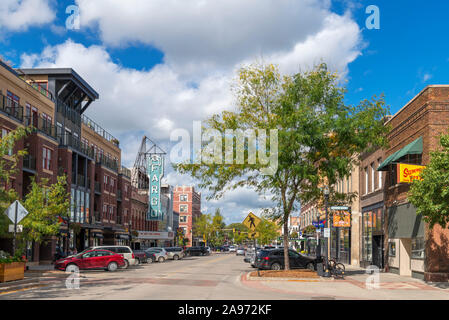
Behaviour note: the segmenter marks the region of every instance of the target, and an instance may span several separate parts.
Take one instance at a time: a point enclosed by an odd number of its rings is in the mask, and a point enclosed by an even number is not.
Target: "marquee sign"
[[[401,164],[397,164],[397,175],[398,175],[397,179],[398,183],[410,183],[414,180],[419,180],[423,179],[420,176],[422,171],[425,167],[426,166],[415,165],[405,164],[399,163]]]
[[[164,217],[164,213],[162,212],[161,195],[161,180],[164,174],[164,158],[160,155],[154,154],[150,156],[148,166],[148,172],[150,181],[149,186],[149,211],[147,215],[147,220],[152,221],[162,221]]]

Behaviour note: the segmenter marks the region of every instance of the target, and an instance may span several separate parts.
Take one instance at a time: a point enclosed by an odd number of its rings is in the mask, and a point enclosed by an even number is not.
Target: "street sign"
[[[23,225],[17,225],[17,230],[15,231],[19,233],[23,232]],[[9,227],[9,231],[10,233],[14,233],[14,224],[10,224]]]
[[[329,208],[332,210],[347,210],[351,209],[347,206],[333,206]]]
[[[255,215],[254,215],[251,211],[242,223],[252,231],[256,231],[255,230],[257,226],[261,221],[261,219]]]
[[[254,239],[258,237],[259,237],[260,233],[259,235],[259,232],[250,232],[249,231],[248,236],[250,239]]]
[[[330,228],[324,228],[324,236],[325,238],[329,238],[330,236]]]
[[[28,211],[22,206],[18,200],[17,200],[12,204],[11,204],[5,212],[5,213],[8,217],[13,223],[19,223],[24,218],[28,215]],[[16,205],[17,207],[17,219],[15,222]]]

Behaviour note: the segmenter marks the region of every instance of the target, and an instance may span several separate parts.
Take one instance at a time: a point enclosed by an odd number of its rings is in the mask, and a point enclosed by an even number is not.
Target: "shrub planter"
[[[24,279],[24,276],[25,262],[14,262],[10,263],[0,263],[0,283],[9,281],[20,280]]]

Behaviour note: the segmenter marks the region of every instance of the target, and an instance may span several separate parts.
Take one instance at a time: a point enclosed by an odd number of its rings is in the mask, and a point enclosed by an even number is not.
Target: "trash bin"
[[[319,276],[323,277],[324,275],[324,265],[321,261],[320,263],[317,263],[317,272],[318,276]]]

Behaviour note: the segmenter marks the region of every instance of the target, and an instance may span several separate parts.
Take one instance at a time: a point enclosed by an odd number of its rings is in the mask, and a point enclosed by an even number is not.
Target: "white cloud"
[[[427,82],[429,80],[433,77],[431,74],[427,73],[426,72],[423,76],[423,82]]]
[[[360,30],[349,14],[339,16],[329,11],[329,1],[319,0],[251,0],[244,1],[230,0],[202,1],[198,0],[182,1],[169,0],[137,1],[98,0],[94,1],[78,0],[81,13],[81,28],[97,24],[104,42],[103,46],[86,46],[69,40],[59,45],[47,47],[40,53],[22,55],[22,67],[72,67],[100,93],[100,99],[89,107],[87,113],[108,131],[120,139],[123,153],[122,162],[129,167],[133,165],[143,134],[161,144],[169,154],[171,145],[168,141],[172,130],[176,128],[192,129],[192,122],[205,119],[211,115],[233,107],[230,86],[238,68],[257,59],[279,64],[281,72],[292,73],[309,68],[322,61],[329,62],[330,66],[344,76],[348,73],[348,65],[360,55],[362,42]],[[108,52],[108,47],[131,44],[137,41],[152,45],[163,51],[165,58],[163,63],[155,66],[150,70],[135,70],[115,63]],[[229,195],[218,203],[202,202],[210,210],[220,206],[235,219],[239,220],[251,210],[255,213],[263,206],[269,205],[269,201],[261,201],[255,192],[249,190]],[[167,170],[167,180],[171,185],[195,183],[191,180]]]
[[[25,31],[31,26],[41,25],[52,22],[55,17],[55,13],[51,8],[52,0],[2,0],[0,7],[0,30],[21,31]]]

